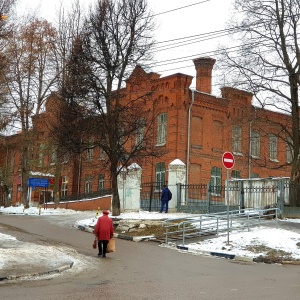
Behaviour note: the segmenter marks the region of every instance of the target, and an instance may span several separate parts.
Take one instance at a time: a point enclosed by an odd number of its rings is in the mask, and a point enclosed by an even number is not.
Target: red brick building
[[[268,177],[289,177],[291,156],[287,135],[282,128],[291,128],[290,116],[252,106],[252,93],[228,87],[221,88],[221,97],[212,96],[212,71],[215,60],[211,58],[200,58],[194,60],[196,72],[196,90],[189,89],[194,77],[179,73],[164,77],[152,72],[147,74],[141,67],[137,66],[128,80],[124,89],[124,93],[128,94],[136,92],[134,82],[138,78],[143,83],[139,87],[138,93],[141,89],[155,91],[151,96],[152,102],[146,104],[156,117],[156,124],[154,128],[156,139],[156,146],[165,151],[164,155],[142,164],[143,173],[142,177],[144,182],[157,181],[162,182],[168,179],[167,170],[169,163],[178,158],[187,165],[187,184],[209,183],[223,184],[226,176],[226,171],[222,163],[222,156],[224,152],[229,151],[233,153],[235,158],[235,164],[230,173],[231,178]],[[77,157],[71,160],[66,157],[62,164],[60,180],[60,196],[70,195],[75,196],[84,193],[95,192],[110,186],[109,173],[103,169],[104,156],[100,148],[93,148],[88,150]],[[45,106],[45,112],[33,118],[33,130],[37,133],[33,148],[32,176],[52,179],[52,184],[56,168],[56,158],[54,150],[49,142],[49,135],[47,121],[53,118],[53,112],[58,99],[54,94],[49,97]],[[11,202],[13,204],[19,201],[20,179],[20,154],[17,149],[18,135],[4,137],[1,149],[1,164],[2,176],[9,191]],[[48,189],[34,189],[31,196],[31,200],[37,202],[46,194],[47,198],[53,197],[53,184]]]

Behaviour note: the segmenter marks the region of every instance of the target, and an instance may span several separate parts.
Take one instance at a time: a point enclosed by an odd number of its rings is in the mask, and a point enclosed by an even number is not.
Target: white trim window
[[[217,196],[221,195],[222,185],[221,187],[222,181],[222,169],[217,167],[213,167],[211,171],[211,191],[212,195],[217,195]]]
[[[56,148],[52,148],[51,150],[51,154],[50,161],[51,159],[50,163],[52,164],[55,164],[57,161],[57,153]]]
[[[286,161],[287,163],[291,163],[293,159],[293,143],[291,138],[289,137],[286,142]]]
[[[160,163],[156,163],[156,190],[162,190],[163,186],[165,183],[165,171],[166,173],[165,163],[163,162],[158,162]]]
[[[241,177],[240,171],[236,170],[232,170],[231,175],[231,179],[240,179]]]
[[[162,113],[158,115],[158,130],[157,141],[158,145],[163,145],[166,143],[167,133],[167,113]]]
[[[269,159],[272,161],[277,161],[278,143],[278,137],[273,134],[270,134],[269,137]]]
[[[144,135],[145,129],[145,120],[142,118],[137,121],[136,139],[136,141],[135,142],[137,147],[140,148],[143,146]]]
[[[92,177],[89,175],[87,175],[85,181],[85,193],[87,194],[92,192]]]
[[[105,151],[101,148],[100,149],[100,155],[99,159],[103,161],[107,160],[106,159],[106,155]]]
[[[62,163],[64,164],[68,163],[69,159],[69,155],[66,151],[64,154],[63,152],[62,159]]]
[[[239,126],[233,126],[232,131],[232,149],[233,153],[237,154],[241,154],[242,152],[242,128]]]
[[[62,196],[66,196],[67,194],[68,185],[67,187],[68,182],[67,177],[67,176],[62,176],[61,192],[61,193]]]
[[[99,174],[98,181],[98,191],[100,191],[104,190],[105,174]]]
[[[86,159],[89,161],[93,159],[93,155],[94,141],[93,139],[90,139],[88,143],[88,147],[86,151]]]
[[[259,158],[260,156],[260,133],[257,131],[251,131],[250,142],[250,154],[252,157]]]

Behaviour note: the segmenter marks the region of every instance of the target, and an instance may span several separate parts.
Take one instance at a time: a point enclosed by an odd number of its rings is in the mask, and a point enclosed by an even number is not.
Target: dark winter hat
[[[109,213],[109,211],[105,210],[103,210],[103,214],[108,215]]]

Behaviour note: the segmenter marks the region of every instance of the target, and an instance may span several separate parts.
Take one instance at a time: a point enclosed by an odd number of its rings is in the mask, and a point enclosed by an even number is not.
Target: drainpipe
[[[249,132],[249,148],[248,152],[249,150],[248,161],[248,178],[251,179],[251,161],[252,163],[251,158],[251,146],[252,130],[252,122],[253,120],[250,121]]]
[[[195,90],[193,89],[191,90],[192,94],[192,99],[191,103],[189,107],[188,114],[188,126],[187,139],[188,137],[187,144],[187,151],[186,168],[186,185],[188,185],[189,181],[189,174],[190,156],[190,140],[191,122],[191,113],[192,107],[194,103],[194,94]]]
[[[254,111],[255,111],[254,115],[254,119],[252,119],[251,119],[249,127],[249,149],[248,166],[248,176],[250,180],[251,178],[251,172],[252,162],[251,151],[252,135],[252,126],[253,120],[255,120],[256,116],[256,108],[254,105]]]
[[[79,157],[79,164],[78,173],[77,188],[77,199],[79,199],[80,191],[81,180],[82,164],[82,155],[80,150]],[[80,147],[82,143],[82,138],[80,141]]]

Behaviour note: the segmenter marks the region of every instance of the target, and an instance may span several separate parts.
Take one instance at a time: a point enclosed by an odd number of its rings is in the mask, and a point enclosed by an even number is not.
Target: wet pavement
[[[9,235],[16,238],[2,241],[0,247],[0,281],[30,278],[40,276],[48,276],[61,273],[72,268],[74,264],[81,264],[83,268],[91,264],[96,257],[88,257],[79,253],[75,250],[65,245],[52,243],[53,241],[49,242],[45,237],[29,233],[27,231],[10,226],[6,224],[1,224],[0,218],[0,229],[1,233]],[[278,221],[278,228],[289,230],[300,233],[300,223],[295,223],[284,221]],[[91,249],[92,247],[92,235],[89,235],[90,229],[74,228],[74,218],[70,217],[68,220],[64,220],[63,225],[68,227],[72,230],[83,231],[87,231],[91,240]],[[115,237],[124,239],[133,240],[137,242],[148,238],[143,237],[126,237],[126,235],[117,235],[116,233]],[[54,223],[56,222],[57,218],[49,218],[48,216],[47,220]],[[273,226],[277,226],[273,222]]]

